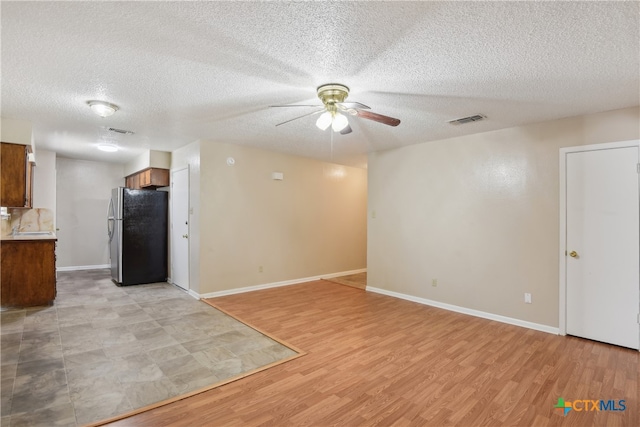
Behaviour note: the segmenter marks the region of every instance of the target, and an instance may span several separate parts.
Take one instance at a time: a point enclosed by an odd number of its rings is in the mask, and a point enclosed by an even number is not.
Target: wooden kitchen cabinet
[[[28,161],[28,155],[30,152],[30,147],[25,145],[2,142],[0,150],[1,162],[0,206],[7,207],[32,207],[32,178],[33,174],[32,163]]]
[[[126,187],[133,189],[154,189],[160,187],[165,187],[170,185],[169,170],[167,169],[153,168],[149,168],[126,177]]]
[[[55,244],[54,238],[46,240],[4,240],[0,243],[2,252],[0,278],[0,306],[5,307],[21,307],[51,305],[56,295]]]
[[[136,174],[126,177],[126,187],[132,189],[139,189],[141,188],[139,182],[140,178],[139,174],[136,173]]]

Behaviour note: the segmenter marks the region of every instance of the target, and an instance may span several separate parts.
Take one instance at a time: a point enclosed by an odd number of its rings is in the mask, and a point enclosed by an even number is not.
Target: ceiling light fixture
[[[118,147],[116,145],[112,144],[102,143],[103,144],[98,144],[97,147],[100,150],[106,152],[116,152],[118,151]]]
[[[344,114],[336,113],[333,119],[332,127],[333,131],[338,132],[342,131],[349,123],[347,118]]]
[[[333,119],[332,115],[329,111],[325,111],[327,112],[322,113],[316,122],[316,126],[320,129],[324,131],[325,130],[332,124]]]
[[[87,103],[90,107],[93,112],[98,115],[104,118],[112,115],[118,110],[118,106],[104,101],[99,101],[93,100],[95,101],[88,101]]]

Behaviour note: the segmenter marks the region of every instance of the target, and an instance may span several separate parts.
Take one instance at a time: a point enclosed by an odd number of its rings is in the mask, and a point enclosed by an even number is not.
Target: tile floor
[[[54,306],[25,309],[13,309],[0,312],[1,352],[1,426],[76,426],[98,421],[213,384],[296,354],[294,351],[171,285],[164,283],[118,287],[111,282],[108,269],[58,273],[58,293]]]

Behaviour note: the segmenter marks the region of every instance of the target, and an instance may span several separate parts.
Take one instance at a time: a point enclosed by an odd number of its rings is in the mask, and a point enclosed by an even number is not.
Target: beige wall
[[[165,169],[170,169],[171,161],[171,153],[163,151],[149,150],[149,167]]]
[[[171,172],[186,168],[189,168],[189,254],[190,261],[189,272],[189,289],[197,293],[200,293],[200,229],[200,142],[196,141],[171,153]],[[171,233],[169,233],[169,243],[171,246]]]
[[[106,216],[112,188],[124,185],[123,172],[123,165],[117,164],[78,160],[58,157],[56,164],[57,189],[56,194],[56,213],[58,230],[57,259],[57,267],[74,267],[106,265],[110,263]]]
[[[559,261],[559,148],[564,147],[636,139],[640,138],[640,109],[638,107],[436,141],[369,155],[368,286],[549,326],[558,327]],[[523,304],[524,292],[532,293],[533,304]],[[438,279],[437,287],[432,286],[432,279]]]
[[[201,215],[200,228],[200,293],[207,293],[358,269],[366,267],[366,171],[242,146],[203,141],[200,146],[201,179],[200,200]],[[271,176],[273,172],[284,172],[284,181],[274,181]],[[235,157],[235,166],[228,166],[225,162],[228,157]],[[258,272],[261,265],[264,272]]]
[[[30,121],[12,119],[4,118],[0,118],[0,137],[2,142],[6,142],[27,145],[32,145],[32,126]]]

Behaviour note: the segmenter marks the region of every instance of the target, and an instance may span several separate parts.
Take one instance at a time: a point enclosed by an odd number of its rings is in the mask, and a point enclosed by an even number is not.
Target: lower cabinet
[[[55,240],[3,240],[1,244],[0,299],[0,305],[4,307],[22,307],[46,305],[51,305],[56,295],[55,244]]]

